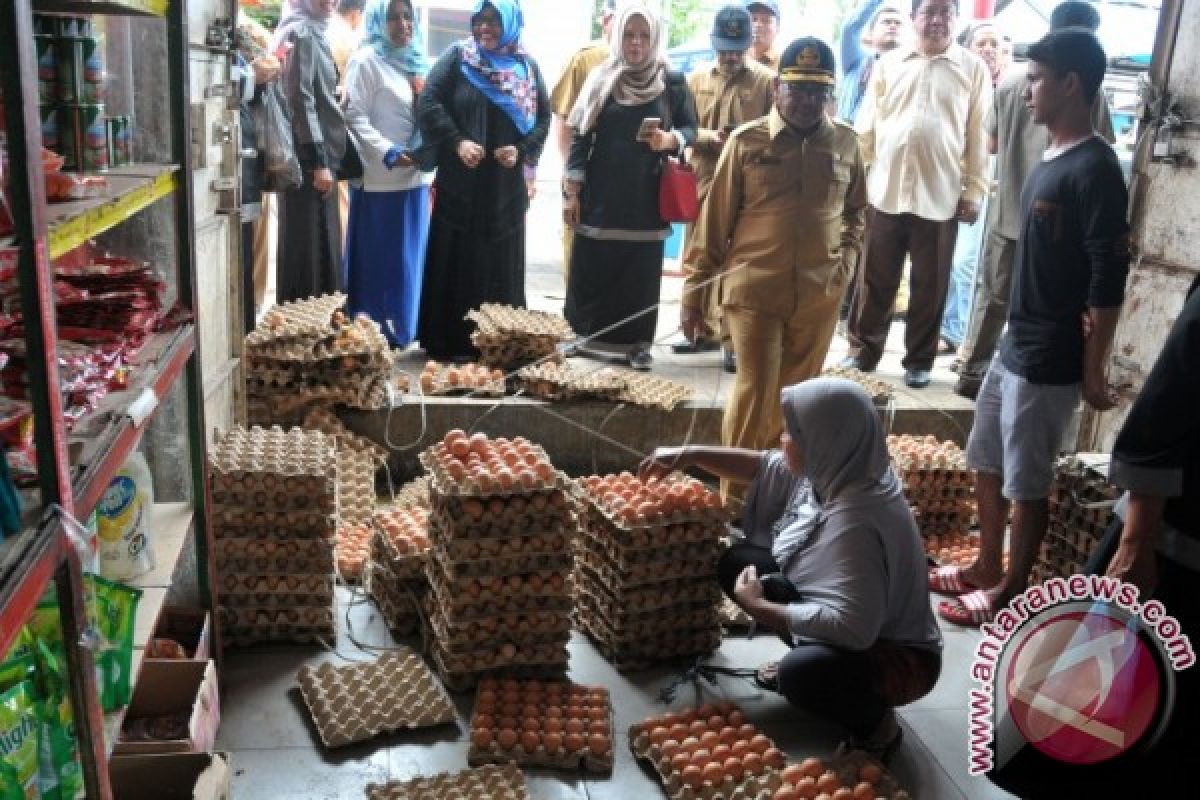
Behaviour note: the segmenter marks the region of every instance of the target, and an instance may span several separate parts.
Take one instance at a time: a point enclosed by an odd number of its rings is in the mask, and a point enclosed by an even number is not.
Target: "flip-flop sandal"
[[[761,667],[755,672],[754,679],[754,683],[760,688],[766,691],[777,693],[779,692],[779,662],[769,662]]]
[[[954,624],[966,627],[979,627],[983,624],[991,622],[995,616],[995,612],[991,606],[991,602],[986,592],[982,590],[977,590],[951,600],[944,601],[938,605],[938,614],[944,619]]]
[[[979,589],[962,578],[963,568],[956,566],[945,566],[928,570],[928,587],[931,592],[945,595],[958,596]]]
[[[872,758],[887,766],[903,742],[903,728],[900,727],[892,738],[884,743],[868,743],[855,740],[846,741],[839,747],[839,751],[854,750],[864,752]]]

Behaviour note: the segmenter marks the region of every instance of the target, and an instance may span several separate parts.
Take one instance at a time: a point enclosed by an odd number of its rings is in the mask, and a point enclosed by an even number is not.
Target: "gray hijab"
[[[781,566],[807,542],[813,532],[828,519],[843,513],[860,512],[902,497],[902,485],[891,465],[879,416],[865,390],[854,382],[838,378],[818,378],[785,388],[781,394],[782,411],[786,430],[798,449],[804,473],[810,488],[793,511],[795,516],[791,524],[806,529],[806,535],[788,536],[788,546],[772,554]]]

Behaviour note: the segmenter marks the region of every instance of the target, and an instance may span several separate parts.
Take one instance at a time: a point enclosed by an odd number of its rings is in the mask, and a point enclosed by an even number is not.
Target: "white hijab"
[[[593,127],[610,96],[621,106],[635,106],[651,102],[662,94],[665,88],[666,60],[662,52],[662,27],[657,16],[644,4],[636,3],[622,7],[611,28],[609,58],[590,73],[568,118],[568,124],[579,133],[588,133]],[[623,44],[625,28],[634,16],[643,18],[650,28],[651,40],[645,59],[638,64],[627,62],[624,57]]]

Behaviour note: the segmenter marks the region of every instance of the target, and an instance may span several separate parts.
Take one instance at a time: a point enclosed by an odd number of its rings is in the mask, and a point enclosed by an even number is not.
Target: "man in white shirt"
[[[855,301],[847,326],[851,349],[842,366],[873,371],[882,355],[906,255],[911,257],[911,296],[906,329],[905,383],[914,389],[928,386],[936,352],[958,224],[976,222],[987,186],[987,152],[983,121],[991,102],[991,75],[982,60],[952,40],[957,14],[957,0],[914,0],[912,17],[917,41],[883,56],[876,64],[858,120],[864,159],[869,163],[868,196],[870,207],[864,263],[858,277]]]

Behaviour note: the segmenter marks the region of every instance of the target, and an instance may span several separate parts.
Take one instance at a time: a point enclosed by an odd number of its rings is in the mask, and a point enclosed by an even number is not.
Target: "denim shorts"
[[[1009,371],[995,355],[977,397],[973,427],[967,443],[966,455],[968,466],[974,470],[1001,476],[1003,481],[1003,495],[1010,500],[1021,502],[1039,500],[1048,497],[1054,477],[1054,462],[1061,449],[1063,437],[1080,402],[1082,386],[1078,383],[1062,385],[1035,384]]]

